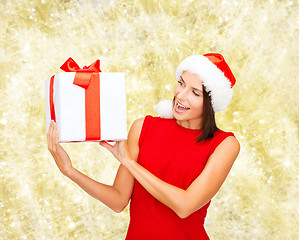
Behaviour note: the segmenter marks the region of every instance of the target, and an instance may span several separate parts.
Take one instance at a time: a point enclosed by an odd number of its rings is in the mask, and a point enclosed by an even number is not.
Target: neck
[[[176,121],[180,126],[191,129],[201,129],[202,127],[202,121],[198,121],[198,119],[194,120],[176,120]]]

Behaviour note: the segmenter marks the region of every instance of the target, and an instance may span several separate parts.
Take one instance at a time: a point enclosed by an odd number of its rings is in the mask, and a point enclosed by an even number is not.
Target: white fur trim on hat
[[[200,79],[201,79],[206,91],[208,92],[211,97],[212,103],[213,108],[215,112],[223,111],[229,104],[232,98],[233,94],[233,90],[231,87],[231,83],[220,69],[210,61],[207,57],[200,55],[191,55],[186,58],[181,62],[176,71],[176,79],[179,80],[181,75],[182,75],[183,71],[189,71],[190,73],[197,74]]]
[[[159,102],[156,107],[156,110],[159,115],[160,118],[171,119],[173,118],[173,101],[171,100],[163,100]]]

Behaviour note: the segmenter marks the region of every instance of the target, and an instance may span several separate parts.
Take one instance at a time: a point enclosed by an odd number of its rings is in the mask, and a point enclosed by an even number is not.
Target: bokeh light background
[[[1,107],[0,132],[1,136],[0,177],[0,239],[124,239],[129,221],[129,208],[118,214],[87,194],[74,183],[60,173],[47,148],[45,117],[45,79],[61,71],[59,68],[70,55],[81,66],[88,65],[99,58],[103,72],[126,71],[128,129],[134,120],[147,114],[156,115],[155,106],[162,99],[172,99],[176,82],[174,75],[176,67],[183,58],[194,53],[221,52],[225,57],[237,79],[233,99],[227,110],[216,115],[218,126],[227,131],[233,131],[241,143],[242,148],[240,154],[224,184],[212,201],[205,224],[210,239],[298,239],[298,121],[299,92],[298,79],[298,1],[261,1],[257,0],[225,1],[159,1],[133,0],[129,1],[97,0],[90,1],[76,0],[31,0],[2,0],[0,4],[0,67]],[[110,154],[96,143],[72,143],[63,145],[69,154],[75,167],[90,177],[107,184],[112,184],[119,164]]]

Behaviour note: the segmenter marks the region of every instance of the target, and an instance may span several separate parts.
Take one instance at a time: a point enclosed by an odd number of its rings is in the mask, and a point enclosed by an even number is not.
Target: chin
[[[177,113],[173,107],[173,117],[177,120],[181,121],[186,120],[190,120],[190,117],[189,119],[188,114]]]

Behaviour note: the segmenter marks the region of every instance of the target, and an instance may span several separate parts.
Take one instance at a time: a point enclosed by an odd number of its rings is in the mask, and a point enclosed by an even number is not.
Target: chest
[[[208,159],[209,144],[196,143],[195,140],[196,136],[188,136],[188,135],[178,138],[173,134],[162,131],[154,137],[149,135],[144,141],[139,152],[138,163],[162,180],[170,184],[186,189],[192,182],[203,170]]]

